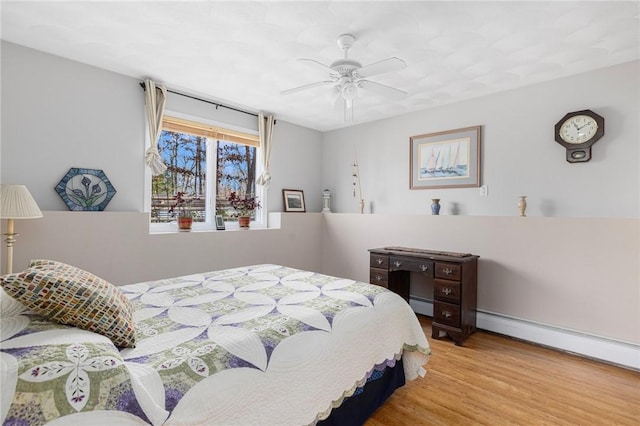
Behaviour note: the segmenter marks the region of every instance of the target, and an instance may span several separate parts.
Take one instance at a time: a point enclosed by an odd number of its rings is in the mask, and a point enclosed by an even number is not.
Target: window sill
[[[207,224],[194,224],[191,230],[179,230],[176,222],[169,222],[171,223],[157,224],[149,224],[149,234],[167,234],[190,233],[226,232],[229,231],[242,231],[253,230],[270,229],[266,224],[258,222],[251,222],[249,229],[240,229],[237,222],[231,222],[225,223],[226,230],[218,230]]]

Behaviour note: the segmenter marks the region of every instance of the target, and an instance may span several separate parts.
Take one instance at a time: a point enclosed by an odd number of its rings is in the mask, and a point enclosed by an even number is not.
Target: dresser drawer
[[[370,268],[370,283],[373,284],[388,288],[388,271],[385,269],[374,268]]]
[[[454,327],[460,327],[460,306],[449,303],[437,301],[434,302],[434,310],[433,314],[434,322],[447,325]]]
[[[375,268],[388,269],[389,263],[389,256],[385,255],[371,254],[370,257],[370,266],[371,268]]]
[[[447,301],[453,303],[460,304],[461,287],[459,282],[450,281],[438,279],[434,279],[434,300],[440,300]]]
[[[435,267],[435,278],[441,278],[451,280],[459,281],[461,276],[461,265],[449,263],[436,262]]]
[[[414,259],[405,257],[393,256],[389,256],[389,270],[393,271],[396,270],[400,270],[426,273],[429,276],[433,277],[434,266],[434,262],[428,261],[421,259]]]

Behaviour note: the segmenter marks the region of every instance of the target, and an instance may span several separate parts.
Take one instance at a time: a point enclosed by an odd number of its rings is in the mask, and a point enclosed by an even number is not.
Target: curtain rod
[[[190,95],[182,93],[167,89],[167,92],[181,96],[186,97],[206,103],[208,103],[216,106],[216,110],[220,107],[224,108],[249,115],[256,117],[258,117],[258,114],[253,113],[239,109],[215,102]],[[140,86],[146,91],[146,86],[144,82],[139,82]]]

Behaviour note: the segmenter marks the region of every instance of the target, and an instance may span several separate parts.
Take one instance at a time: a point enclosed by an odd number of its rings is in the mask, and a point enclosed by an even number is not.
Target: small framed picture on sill
[[[215,218],[216,230],[225,230],[225,223],[223,217],[220,215],[216,215]]]
[[[307,210],[305,208],[304,195],[302,190],[283,189],[283,198],[284,202],[285,212],[304,212]]]

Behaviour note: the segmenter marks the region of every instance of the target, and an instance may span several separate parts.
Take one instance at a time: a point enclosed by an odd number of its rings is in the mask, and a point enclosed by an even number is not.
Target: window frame
[[[207,176],[212,176],[214,180],[210,182],[208,177],[206,188],[205,217],[205,222],[193,222],[192,231],[216,231],[215,217],[217,162],[217,139],[206,137],[206,150]],[[152,177],[150,169],[145,166],[145,181],[144,202],[145,212],[149,213],[149,227],[150,233],[165,233],[180,232],[176,222],[156,223],[151,222]],[[164,115],[230,131],[254,135],[258,136],[258,131],[215,121],[192,115],[166,109]],[[266,218],[267,192],[264,187],[255,183],[256,193],[262,206],[255,211],[255,219],[251,221],[251,228],[266,228]],[[255,146],[256,150],[256,178],[262,174],[262,154],[259,139]],[[227,230],[239,229],[238,222],[225,222]],[[147,147],[151,145],[148,134],[146,138]],[[175,130],[165,129],[171,131]],[[233,141],[226,141],[237,143]]]

